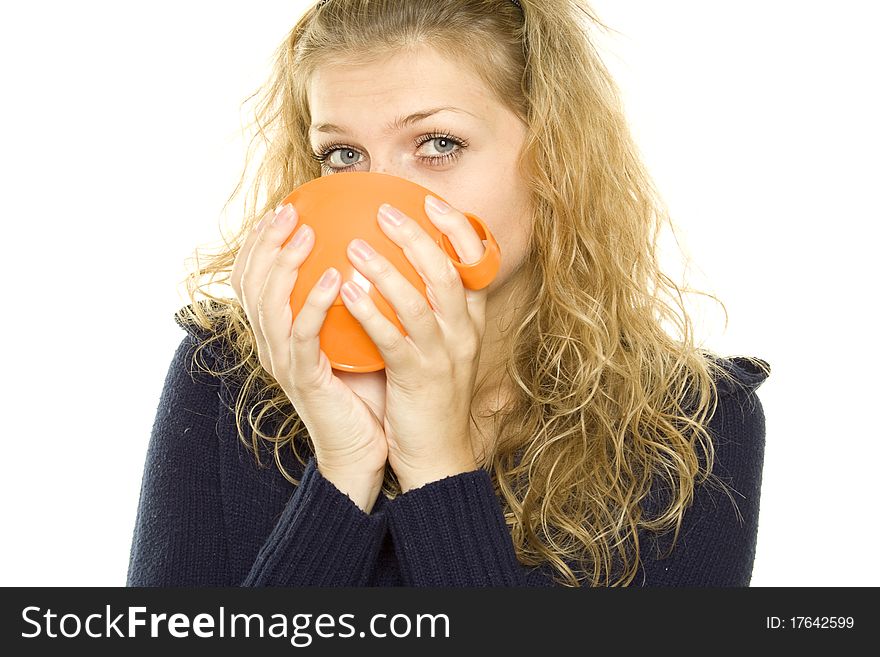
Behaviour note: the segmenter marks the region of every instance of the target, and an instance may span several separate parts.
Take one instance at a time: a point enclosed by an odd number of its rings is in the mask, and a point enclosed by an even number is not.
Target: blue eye
[[[349,147],[342,145],[331,145],[330,147],[323,149],[319,157],[314,158],[323,164],[329,158],[338,151],[343,161],[346,157],[351,158],[357,158],[357,151]],[[356,161],[351,164],[340,168],[349,168],[358,162]],[[327,166],[327,168],[336,168]]]
[[[428,142],[437,142],[436,149],[440,150],[451,147],[455,149],[436,156],[417,156],[432,166],[441,166],[457,159],[468,145],[467,141],[453,136],[447,133],[431,132],[416,139],[414,143],[417,148]],[[321,163],[322,172],[344,172],[350,170],[360,162],[356,161],[346,166],[336,167],[325,164],[328,159],[337,151],[343,152],[343,157],[356,157],[359,152],[353,147],[340,143],[329,143],[320,145],[317,153],[312,154],[312,158]]]

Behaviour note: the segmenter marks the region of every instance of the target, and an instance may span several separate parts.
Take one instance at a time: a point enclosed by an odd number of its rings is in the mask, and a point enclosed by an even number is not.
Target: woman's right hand
[[[304,224],[288,239],[297,222],[295,209],[288,203],[279,213],[268,212],[246,240],[236,257],[231,274],[231,284],[245,312],[256,339],[260,363],[277,381],[287,395],[311,436],[319,471],[338,488],[349,495],[358,506],[369,513],[381,488],[388,451],[384,430],[385,372],[345,373],[348,381],[357,381],[358,395],[335,374],[319,344],[319,333],[331,305],[338,294],[342,283],[338,271],[331,267],[310,291],[300,312],[293,319],[289,300],[300,268],[314,245],[314,232]],[[296,237],[304,237],[303,243],[295,244]]]

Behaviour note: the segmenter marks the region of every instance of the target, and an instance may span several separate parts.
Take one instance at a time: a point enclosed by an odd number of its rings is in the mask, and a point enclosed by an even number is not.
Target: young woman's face
[[[322,175],[351,171],[383,172],[405,178],[436,192],[458,210],[474,213],[487,223],[502,251],[501,269],[488,291],[497,290],[518,271],[524,257],[531,227],[526,186],[515,166],[526,132],[526,126],[511,112],[495,100],[482,82],[468,71],[441,57],[435,50],[425,47],[416,54],[398,54],[380,64],[320,67],[310,81],[309,100],[312,123],[309,135],[312,152],[327,156],[322,165]],[[404,125],[389,127],[395,120],[439,108],[446,108]]]

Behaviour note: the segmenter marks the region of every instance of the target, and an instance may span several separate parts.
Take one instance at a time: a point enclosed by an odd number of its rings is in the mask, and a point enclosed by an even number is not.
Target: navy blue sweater
[[[224,381],[190,368],[193,349],[204,336],[200,329],[182,325],[187,331],[172,359],[162,390],[148,448],[133,533],[126,586],[555,586],[551,566],[525,567],[519,563],[489,471],[481,469],[448,477],[388,499],[381,493],[369,515],[320,474],[312,455],[305,468],[292,456],[282,463],[301,484],[294,486],[281,475],[266,449],[262,469],[237,437],[233,412],[235,391]],[[633,586],[747,586],[750,581],[756,546],[766,420],[755,390],[767,376],[744,359],[734,357],[720,361],[737,376],[738,385],[718,380],[719,404],[708,429],[716,440],[715,473],[735,490],[736,506],[718,486],[697,485],[693,504],[686,510],[678,540],[670,556],[658,560],[670,543],[671,534],[658,537],[640,532],[641,565]]]

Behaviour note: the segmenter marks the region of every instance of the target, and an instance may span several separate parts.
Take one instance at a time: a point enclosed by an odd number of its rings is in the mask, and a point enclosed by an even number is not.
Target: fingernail
[[[443,214],[447,213],[450,209],[450,206],[441,200],[433,196],[429,195],[426,198],[426,203],[428,207],[438,213]]]
[[[360,239],[355,239],[351,244],[352,251],[359,257],[363,259],[367,259],[371,258],[375,255],[375,251],[364,241]]]
[[[319,281],[319,286],[323,288],[327,288],[331,287],[336,278],[337,274],[337,270],[331,267],[325,272]]]
[[[342,295],[350,302],[355,302],[363,296],[363,292],[359,286],[356,283],[349,281],[342,286],[341,291]]]
[[[288,203],[283,206],[279,206],[280,210],[277,212],[272,220],[273,225],[281,222],[285,222],[293,216],[294,209],[292,205]]]
[[[298,247],[304,244],[307,240],[309,236],[309,229],[307,225],[304,224],[298,228],[293,237],[291,241],[293,247]]]
[[[384,219],[390,224],[394,226],[400,226],[403,222],[403,216],[401,212],[389,204],[386,203],[381,205],[379,210],[380,218]]]

